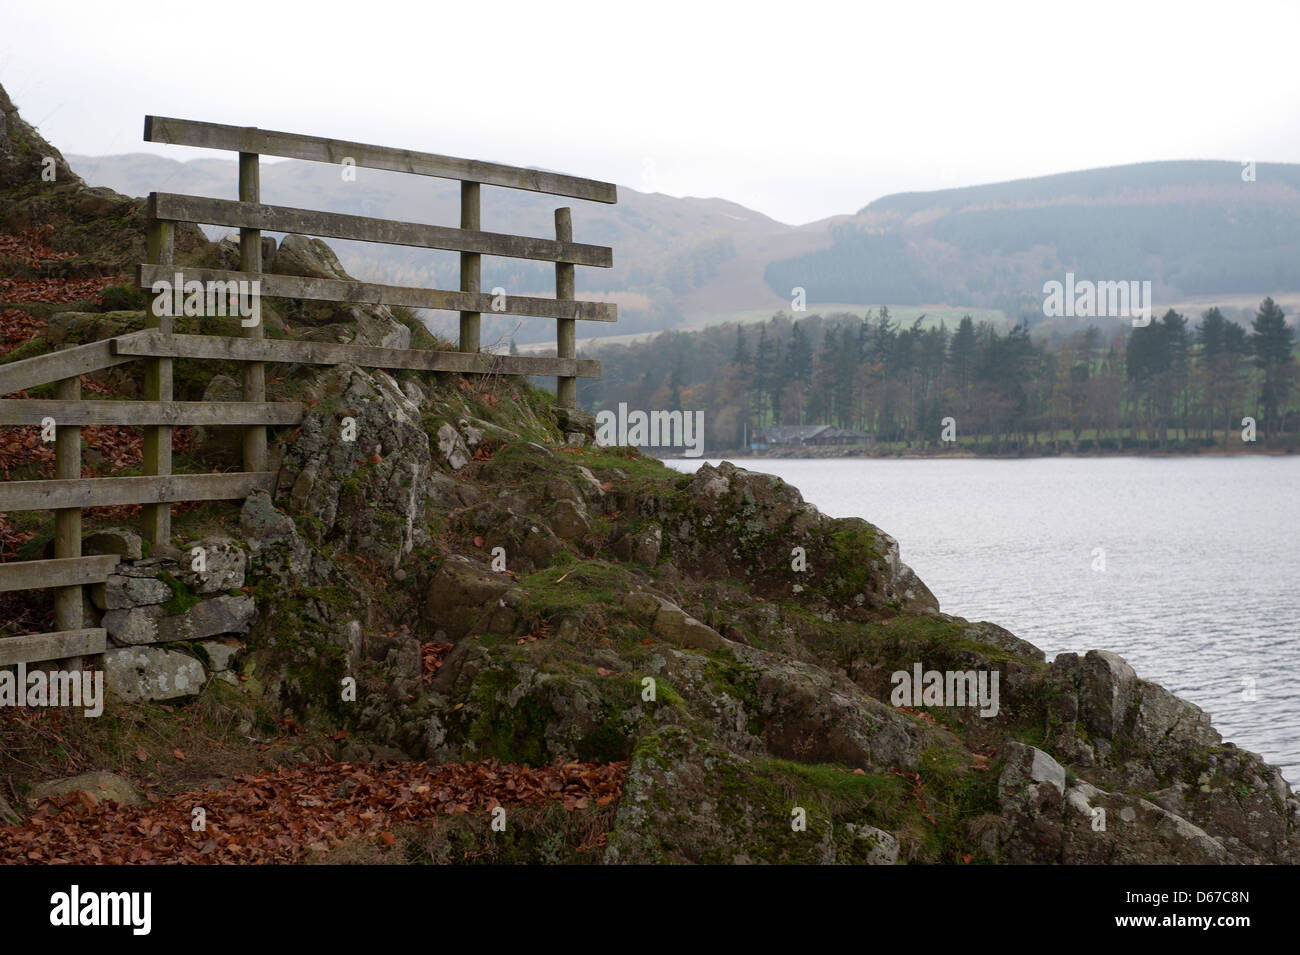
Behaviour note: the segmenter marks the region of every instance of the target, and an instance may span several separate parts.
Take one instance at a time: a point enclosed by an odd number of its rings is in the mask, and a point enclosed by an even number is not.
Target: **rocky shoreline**
[[[853,458],[890,459],[976,459],[1009,460],[1039,458],[1131,458],[1274,456],[1289,456],[1300,452],[1277,448],[1243,449],[1204,448],[1192,451],[1125,450],[1121,451],[1055,451],[1047,449],[1000,453],[965,450],[911,450],[897,451],[856,446],[812,446],[770,449],[761,453],[737,451],[709,451],[695,459],[761,461],[765,459],[830,459]],[[661,459],[693,460],[672,455],[654,454]]]
[[[87,625],[108,629],[106,719],[51,730],[37,715],[0,722],[0,754],[16,809],[0,802],[11,847],[76,811],[111,826],[118,793],[152,784],[187,808],[195,791],[220,789],[238,819],[261,797],[250,763],[303,766],[348,800],[348,768],[412,761],[475,767],[471,775],[499,779],[498,767],[601,767],[598,807],[574,797],[560,813],[583,813],[580,827],[541,814],[511,833],[511,861],[639,863],[1298,863],[1300,803],[1276,767],[1220,738],[1203,710],[1138,677],[1120,657],[1099,649],[1054,659],[1000,627],[948,614],[899,556],[898,542],[865,520],[827,518],[782,479],[725,463],[682,475],[633,449],[596,447],[592,416],[552,409],[550,396],[519,380],[333,367],[326,371],[270,365],[267,397],[304,404],[302,425],[272,433],[276,491],[176,514],[173,541],[148,551],[127,527],[91,526],[86,551],[118,555],[114,576],[87,601]],[[57,155],[7,104],[0,132],[0,221],[17,230],[47,224],[70,243],[100,236],[96,262],[141,261],[134,202],[70,181],[41,186],[39,155]],[[270,335],[398,347],[440,347],[413,317],[378,306],[323,307],[269,299],[262,310]],[[11,359],[144,327],[144,306],[121,288],[106,302],[42,309],[43,326]],[[894,675],[919,669],[962,679],[997,673],[998,701],[985,717],[956,697],[894,703]],[[424,852],[422,861],[486,857],[486,805],[458,801],[404,821],[414,830],[454,834],[457,852]],[[267,257],[268,267],[321,278],[347,279],[325,243],[289,236]],[[176,360],[177,400],[232,393],[227,366]],[[178,264],[231,267],[234,249],[190,233],[177,247]],[[219,467],[223,434],[199,432],[178,465]],[[113,368],[92,378],[100,393],[139,399],[139,380]],[[183,749],[206,731],[217,739],[201,772],[182,777]],[[68,777],[68,766],[94,760],[115,777]],[[313,839],[274,849],[281,860],[317,850]],[[25,549],[38,555],[50,533],[38,527]],[[367,851],[394,854],[393,834]],[[190,561],[195,546],[209,556],[202,570]]]

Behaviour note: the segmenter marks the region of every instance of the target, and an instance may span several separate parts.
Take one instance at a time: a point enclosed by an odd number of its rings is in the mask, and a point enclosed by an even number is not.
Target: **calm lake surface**
[[[1007,460],[827,460],[748,459],[737,465],[781,476],[828,516],[861,516],[898,539],[903,559],[935,593],[945,613],[998,623],[1044,650],[1050,661],[1057,653],[1107,649],[1122,654],[1138,674],[1205,708],[1224,737],[1280,766],[1293,786],[1300,780],[1300,458],[1098,458]],[[701,461],[682,459],[666,462],[680,471],[695,471]],[[1100,547],[1104,552],[1104,571],[1094,569]],[[1254,680],[1254,700],[1248,699],[1247,680]]]

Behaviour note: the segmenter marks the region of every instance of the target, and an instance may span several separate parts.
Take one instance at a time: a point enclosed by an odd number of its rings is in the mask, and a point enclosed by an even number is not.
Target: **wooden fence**
[[[148,263],[140,264],[136,281],[143,290],[176,280],[220,283],[257,281],[260,296],[451,310],[461,313],[457,352],[265,339],[262,322],[244,329],[244,337],[176,334],[172,316],[150,313],[144,330],[0,366],[0,396],[53,383],[55,399],[0,399],[0,426],[55,424],[56,475],[54,479],[0,482],[0,513],[49,509],[55,513],[54,559],[0,563],[0,591],[55,588],[55,632],[0,638],[0,666],[58,660],[105,652],[105,629],[84,627],[82,587],[105,581],[119,558],[81,555],[83,507],[141,504],[143,537],[155,543],[171,540],[171,504],[184,501],[239,500],[258,488],[274,493],[276,473],[267,470],[267,427],[300,423],[304,410],[298,403],[266,401],[265,367],[267,363],[350,364],[367,367],[478,374],[557,376],[557,405],[576,407],[576,378],[600,375],[599,361],[576,359],[576,321],[616,321],[614,304],[575,300],[574,265],[611,267],[610,248],[574,243],[570,208],[556,208],[554,239],[483,232],[480,227],[480,186],[491,185],[608,203],[617,202],[615,185],[535,170],[289,133],[148,116],[143,134],[146,141],[228,150],[239,153],[238,201],[159,193],[149,195]],[[262,155],[381,169],[460,180],[460,227],[454,228],[266,205],[260,202],[259,163]],[[452,291],[262,273],[261,232],[271,231],[454,251],[460,253],[460,290]],[[172,427],[184,425],[241,426],[243,470],[232,474],[172,474]],[[86,425],[124,425],[143,429],[142,477],[81,478],[81,428]],[[483,312],[556,319],[557,357],[505,356],[480,352],[480,319]],[[179,358],[235,361],[242,366],[242,402],[173,402],[172,362]],[[234,227],[240,230],[240,270],[181,268],[173,264],[176,221]],[[556,297],[494,296],[481,291],[481,258],[484,254],[555,262]],[[79,376],[136,360],[143,363],[144,401],[82,401]]]

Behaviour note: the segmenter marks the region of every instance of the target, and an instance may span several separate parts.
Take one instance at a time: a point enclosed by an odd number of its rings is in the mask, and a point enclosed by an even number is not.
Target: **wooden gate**
[[[147,290],[197,281],[207,288],[247,282],[264,297],[453,310],[461,313],[457,352],[266,339],[260,322],[245,329],[243,337],[174,333],[172,317],[151,308],[145,330],[0,366],[0,395],[53,383],[55,399],[0,399],[0,426],[54,424],[56,462],[54,479],[0,482],[0,512],[47,510],[55,512],[54,559],[0,563],[0,591],[55,588],[55,632],[0,638],[0,666],[99,654],[107,648],[104,629],[84,627],[82,586],[105,582],[119,557],[81,555],[82,508],[140,503],[143,537],[157,544],[171,539],[171,504],[184,501],[240,500],[258,488],[274,494],[276,473],[267,470],[267,427],[298,424],[304,415],[300,403],[266,401],[266,363],[351,364],[365,367],[479,374],[557,376],[557,405],[576,408],[576,382],[579,377],[600,377],[599,361],[576,359],[576,321],[617,321],[614,304],[575,300],[574,265],[612,267],[610,248],[574,243],[570,208],[556,208],[554,239],[483,232],[480,228],[480,189],[491,185],[608,203],[617,201],[613,184],[516,167],[289,133],[150,116],[144,121],[146,141],[228,150],[239,153],[238,201],[159,193],[149,195],[148,261],[138,267],[137,284]],[[259,162],[262,155],[388,170],[459,180],[461,205],[459,228],[265,205],[260,203]],[[263,230],[455,251],[460,254],[460,289],[453,291],[263,273],[260,236]],[[243,470],[224,474],[172,474],[172,428],[183,425],[241,426]],[[81,478],[81,428],[86,425],[123,425],[143,429],[143,476]],[[505,356],[480,352],[480,317],[484,312],[556,319],[557,357]],[[232,360],[242,368],[242,402],[173,402],[172,363],[177,358]],[[239,228],[240,270],[195,269],[173,264],[174,225],[177,221]],[[481,258],[483,254],[555,262],[556,297],[495,296],[481,292]],[[80,376],[136,360],[143,363],[144,400],[81,400]]]

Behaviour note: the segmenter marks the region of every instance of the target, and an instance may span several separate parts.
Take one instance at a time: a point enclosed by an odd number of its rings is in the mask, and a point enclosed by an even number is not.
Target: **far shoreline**
[[[680,455],[650,455],[662,460],[698,461],[715,460],[755,461],[770,460],[905,460],[928,459],[978,460],[1020,460],[1062,458],[1067,459],[1090,458],[1172,458],[1289,457],[1296,456],[1300,451],[1277,448],[1254,450],[1226,449],[1206,449],[1195,451],[1164,451],[1142,450],[1108,451],[1022,451],[1016,452],[926,451],[919,450],[895,452],[824,453],[824,448],[822,453],[791,453],[787,452],[741,453],[731,451],[707,452],[696,457]],[[655,449],[641,449],[647,453]]]

